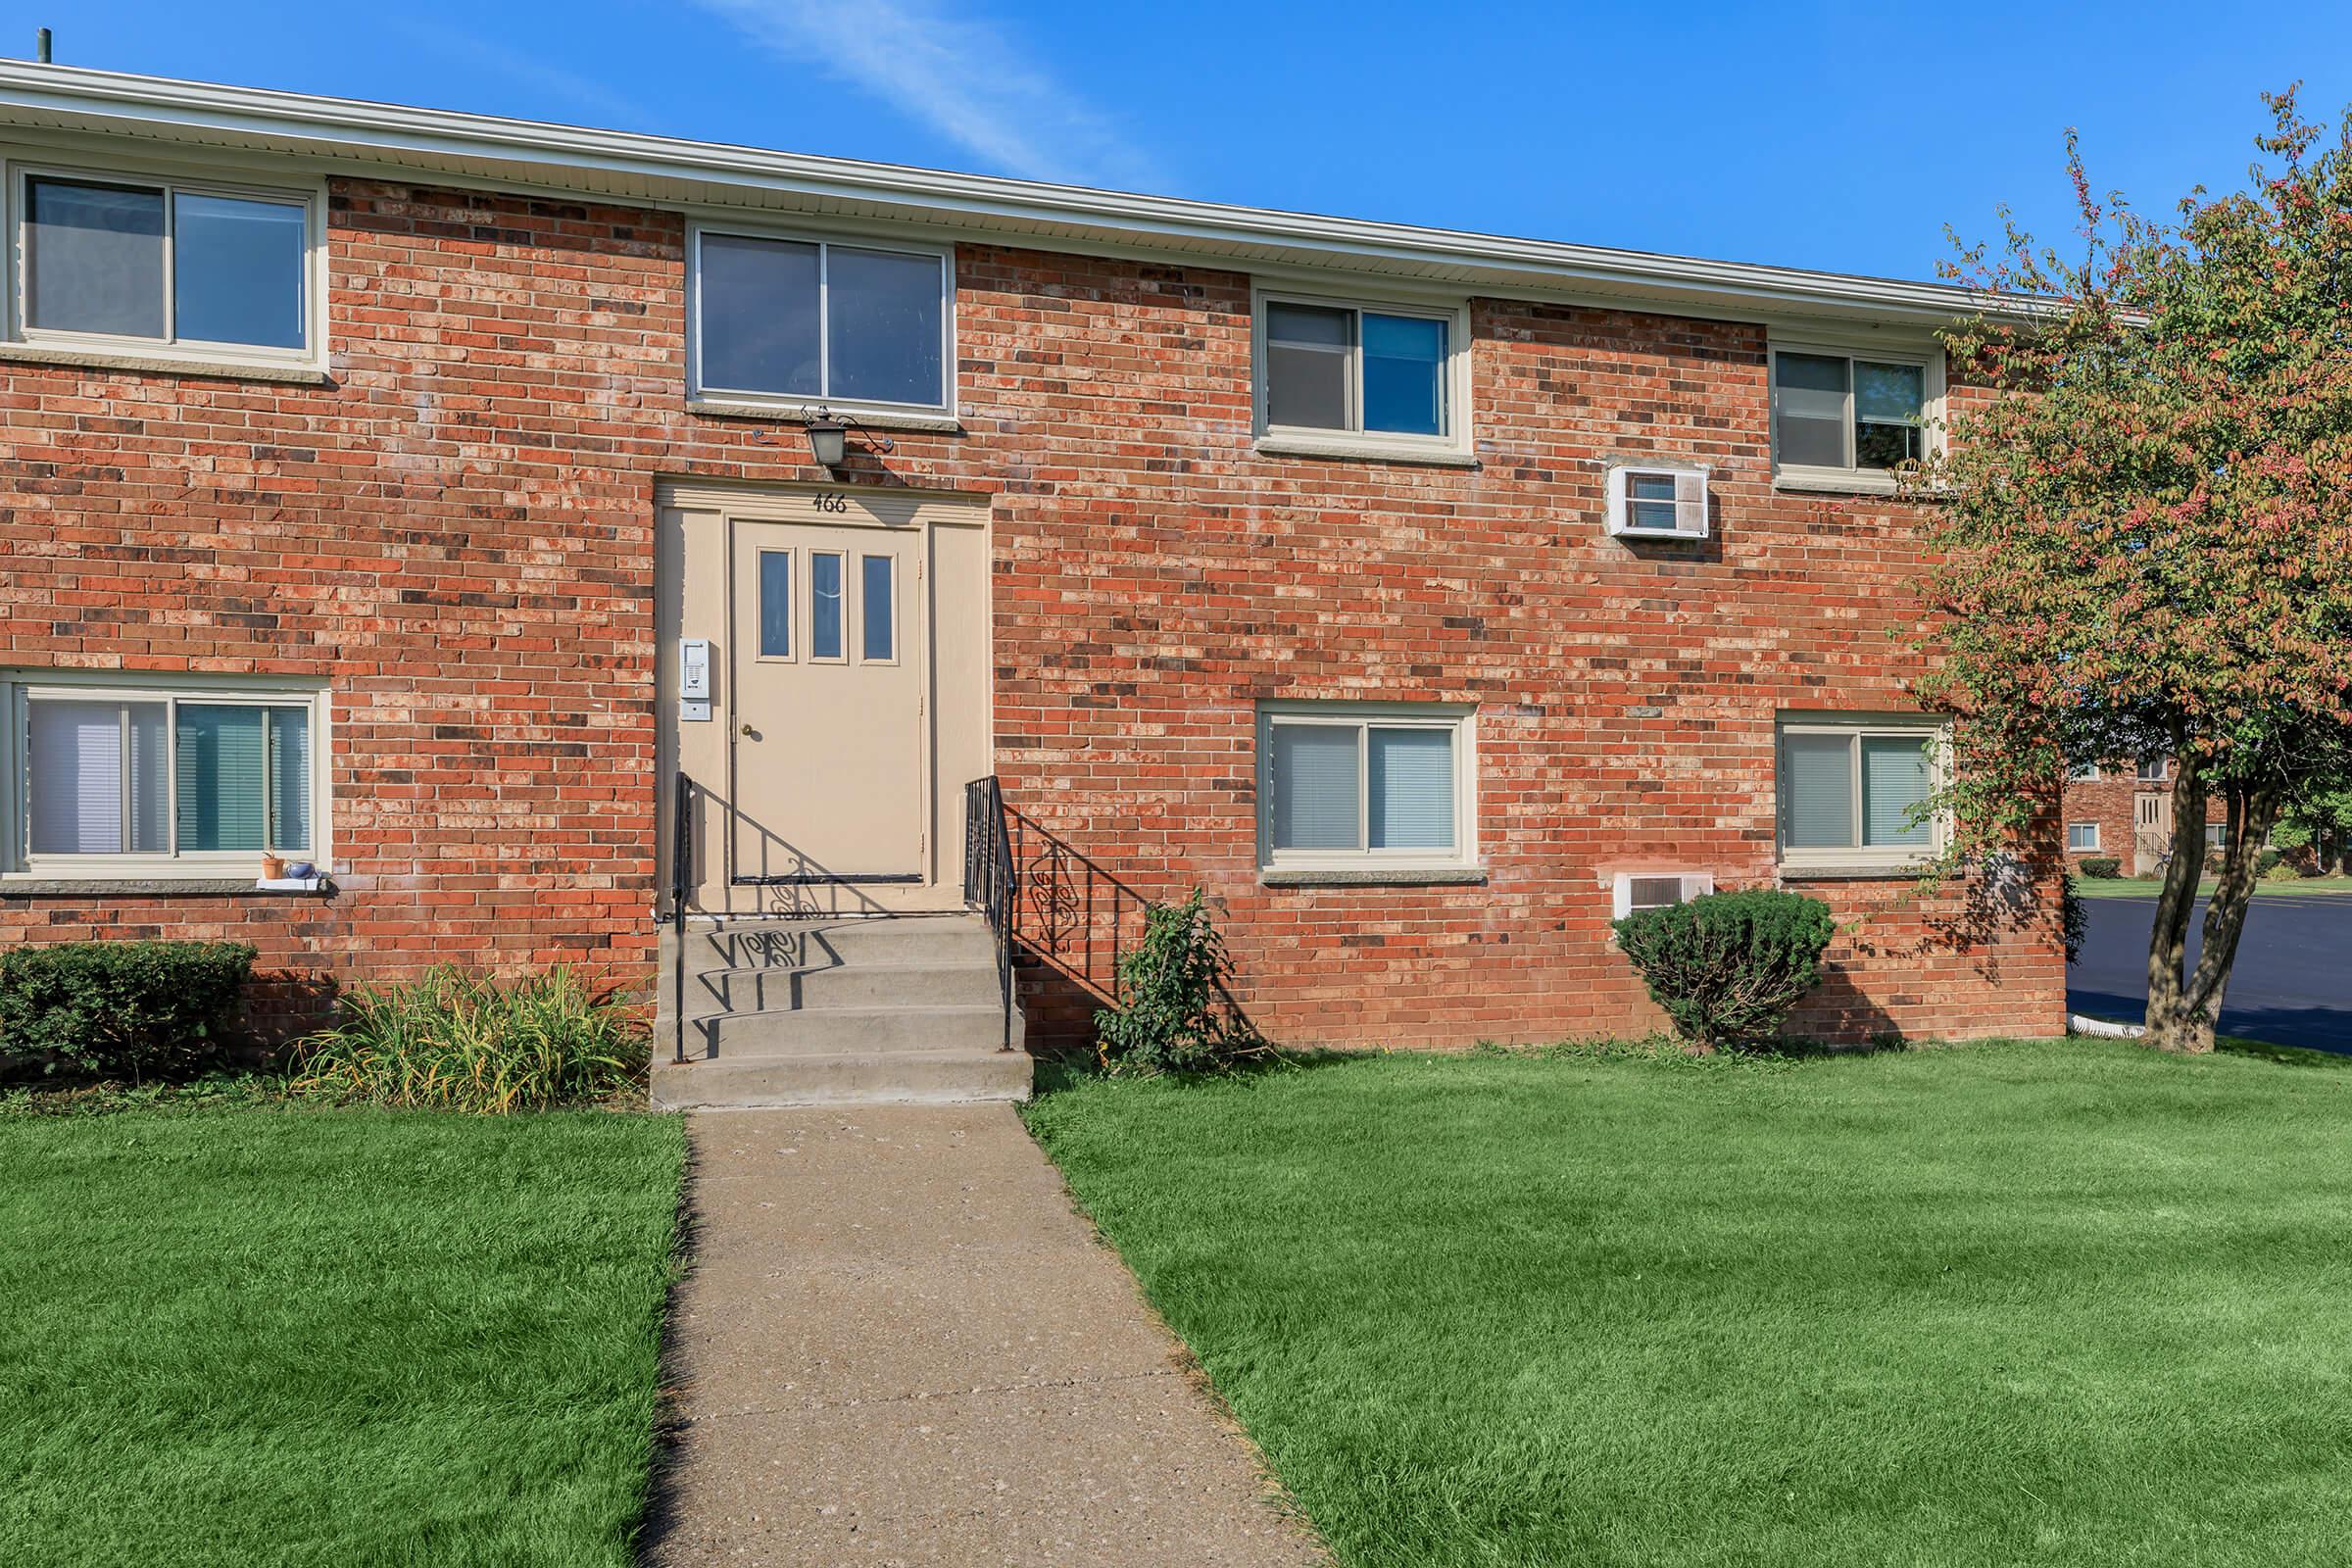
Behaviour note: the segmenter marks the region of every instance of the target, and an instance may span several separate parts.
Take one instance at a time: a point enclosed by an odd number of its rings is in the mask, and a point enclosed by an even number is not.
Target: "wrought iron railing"
[[[963,893],[967,904],[978,907],[984,914],[995,940],[1004,1020],[1001,1049],[1011,1050],[1014,998],[1013,949],[1019,879],[1006,828],[1006,813],[999,781],[993,774],[967,783],[965,790],[965,857]]]
[[[686,1022],[684,1014],[687,975],[687,915],[692,887],[694,800],[697,786],[682,768],[675,774],[671,854],[670,915],[674,926],[673,984],[673,1059],[684,1062]]]

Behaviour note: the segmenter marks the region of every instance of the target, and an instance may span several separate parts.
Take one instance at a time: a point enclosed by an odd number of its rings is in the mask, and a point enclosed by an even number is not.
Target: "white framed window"
[[[2082,853],[2096,853],[2100,848],[2100,825],[2095,821],[2070,822],[2067,829],[2067,847],[2070,852]]]
[[[1935,350],[1867,349],[1775,339],[1770,352],[1771,431],[1776,480],[1800,484],[1810,481],[1840,488],[1893,489],[1892,470],[1907,461],[1923,459],[1930,453],[1944,392],[1943,356]]]
[[[1622,919],[1633,913],[1680,905],[1714,891],[1712,874],[1708,872],[1635,871],[1616,873],[1614,878],[1612,919]]]
[[[1254,405],[1257,436],[1268,449],[1363,456],[1468,455],[1468,310],[1460,304],[1389,302],[1261,290],[1253,292]]]
[[[328,710],[323,690],[273,682],[200,678],[82,677],[71,672],[24,671],[0,674],[0,710],[6,713],[4,789],[0,789],[8,848],[0,878],[205,878],[257,875],[265,853],[325,865],[328,858]]]
[[[794,412],[818,404],[849,414],[951,414],[955,358],[953,255],[945,248],[892,240],[823,238],[785,232],[697,224],[689,237],[689,389],[696,400],[767,405]]]
[[[296,368],[321,366],[325,338],[323,187],[316,182],[290,185],[12,161],[5,181],[8,270],[7,328],[10,341],[35,347],[164,356],[174,360]]]
[[[1938,812],[1921,818],[1917,810],[1942,787],[1945,750],[1943,725],[1929,717],[1908,715],[1865,716],[1784,714],[1779,726],[1777,781],[1780,859],[1788,867],[1897,868],[1930,859],[1943,845],[1947,829]]]
[[[2100,780],[2101,772],[2099,765],[2095,763],[2086,763],[2077,765],[2071,769],[2068,776],[2071,782],[2094,782]]]
[[[2169,760],[2165,757],[2139,760],[2136,767],[2136,777],[2142,782],[2164,782],[2168,776]]]
[[[2204,840],[2207,849],[2217,851],[2223,847],[2227,828],[2226,822],[2218,822],[2208,821],[2204,829]]]
[[[1257,772],[1261,864],[1268,869],[1326,868],[1455,869],[1476,863],[1474,710],[1442,705],[1331,702],[1264,704],[1257,718]]]

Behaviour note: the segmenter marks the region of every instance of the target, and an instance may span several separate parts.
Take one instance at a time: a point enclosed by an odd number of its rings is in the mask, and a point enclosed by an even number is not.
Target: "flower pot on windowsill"
[[[274,881],[284,879],[287,874],[287,863],[283,858],[275,855],[265,855],[262,859],[261,877],[266,881]]]

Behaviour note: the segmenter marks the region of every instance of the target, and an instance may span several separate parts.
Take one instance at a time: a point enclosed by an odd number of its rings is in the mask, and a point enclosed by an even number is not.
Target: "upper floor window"
[[[2163,782],[2168,776],[2168,759],[2160,758],[2139,760],[2137,764],[2136,775],[2139,780],[2147,782]]]
[[[1826,714],[1785,717],[1780,728],[1778,780],[1781,858],[1788,865],[1897,865],[1928,858],[1942,843],[1942,825],[1936,815],[1922,811],[1938,787],[1940,726],[1934,719],[1851,719]]]
[[[1901,464],[1928,456],[1928,419],[1940,391],[1939,362],[1925,355],[1853,354],[1809,348],[1776,347],[1772,355],[1772,416],[1775,464],[1782,476],[1877,477],[1882,483]]]
[[[314,192],[20,168],[12,180],[16,228],[12,332],[22,342],[67,347],[159,349],[199,358],[299,362],[314,358],[318,329],[315,270],[318,204]]]
[[[2101,776],[2100,766],[2095,763],[2082,763],[2072,767],[2068,775],[2070,780],[2081,782],[2098,781]]]
[[[0,708],[9,715],[0,757],[5,760],[10,851],[0,870],[40,875],[222,876],[258,874],[264,853],[323,860],[323,694],[238,682],[200,685],[84,682],[30,672],[0,680]]]
[[[951,267],[945,251],[883,244],[846,243],[699,229],[694,234],[693,391],[696,397],[935,412],[950,408]]]
[[[1257,421],[1261,434],[1277,439],[1335,442],[1374,452],[1466,448],[1459,383],[1468,334],[1461,311],[1260,296],[1257,313]]]

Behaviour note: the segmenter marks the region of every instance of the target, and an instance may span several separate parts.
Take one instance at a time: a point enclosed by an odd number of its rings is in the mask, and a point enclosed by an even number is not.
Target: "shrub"
[[[1151,906],[1141,940],[1118,963],[1119,1002],[1096,1013],[1100,1059],[1108,1070],[1144,1073],[1219,1071],[1268,1049],[1262,1037],[1236,1011],[1220,1004],[1220,986],[1231,971],[1227,954],[1198,888],[1183,903]]]
[[[2121,874],[2121,860],[2119,857],[2085,857],[2077,862],[2078,868],[2083,877],[2093,879],[2118,879]]]
[[[343,1022],[301,1043],[289,1088],[295,1095],[336,1102],[502,1113],[607,1098],[643,1079],[648,1060],[649,1035],[642,1021],[609,989],[599,992],[567,966],[508,982],[442,965],[413,983],[353,991],[339,1001]]]
[[[209,1063],[224,1046],[255,957],[254,947],[235,942],[81,942],[50,945],[19,945],[0,954],[0,1069],[11,1075],[32,1072],[138,1079],[183,1076]]]
[[[1685,904],[1638,912],[1614,922],[1618,944],[1641,973],[1650,994],[1686,1038],[1720,1047],[1771,1036],[1796,1002],[1820,980],[1820,961],[1835,929],[1828,906],[1817,899],[1773,889],[1703,895]]]

